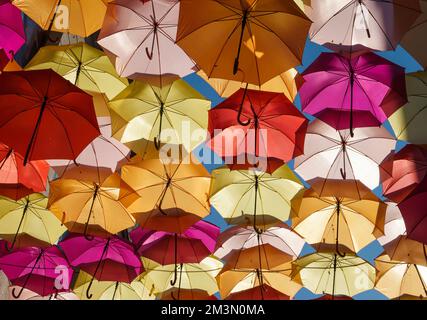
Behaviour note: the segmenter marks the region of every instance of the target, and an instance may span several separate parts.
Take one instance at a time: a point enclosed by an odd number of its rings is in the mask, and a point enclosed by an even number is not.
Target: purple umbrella
[[[37,293],[43,296],[68,291],[71,280],[73,275],[73,271],[68,262],[56,245],[48,248],[27,247],[16,250],[11,253],[5,255],[0,258],[0,269],[2,269],[14,286],[22,287],[17,294],[14,287],[12,294],[17,300],[20,297],[24,289],[28,289]]]
[[[92,296],[90,291],[94,278],[100,281],[116,281],[130,283],[139,275],[144,271],[141,260],[136,253],[132,245],[115,236],[106,239],[98,237],[88,240],[82,235],[73,234],[69,236],[59,244],[73,267],[78,267],[93,276],[93,277],[87,289],[86,294],[89,300]]]
[[[26,39],[20,10],[8,2],[2,1],[0,0],[0,48],[4,49],[9,58],[13,58],[13,57],[22,46],[25,43]]]
[[[322,53],[316,61],[302,73],[305,81],[300,90],[300,94],[303,111],[320,119],[338,130],[349,129],[353,137],[353,128],[379,126],[395,111],[407,101],[405,78],[405,69],[373,53],[366,53],[348,58],[335,53]]]

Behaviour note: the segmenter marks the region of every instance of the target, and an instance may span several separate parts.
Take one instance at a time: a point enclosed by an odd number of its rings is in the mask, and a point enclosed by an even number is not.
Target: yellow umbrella
[[[0,195],[0,237],[12,243],[10,250],[15,246],[21,247],[30,246],[49,246],[56,243],[60,237],[66,232],[66,228],[61,225],[61,221],[57,219],[53,213],[46,208],[48,202],[48,198],[41,194],[36,193],[15,201]]]
[[[406,76],[406,83],[408,98],[408,103],[399,109],[388,118],[396,136],[400,140],[404,140],[410,143],[417,144],[427,144],[427,127],[425,124],[427,120],[427,71],[408,74]]]
[[[349,248],[355,253],[376,239],[376,235],[383,234],[384,230],[385,220],[387,205],[381,201],[366,187],[360,184],[358,188],[354,187],[354,182],[349,180],[329,180],[319,192],[318,186],[324,181],[320,179],[313,183],[312,188],[306,191],[301,202],[297,215],[293,220],[293,229],[299,234],[310,244],[319,244],[319,248],[324,244],[341,244]]]
[[[49,30],[59,32],[66,32],[84,37],[87,37],[100,29],[107,10],[107,3],[113,0],[13,0],[12,3],[41,27],[45,30]]]
[[[95,300],[154,300],[156,295],[150,295],[150,291],[146,288],[142,282],[138,280],[134,280],[133,282],[129,283],[109,281],[99,281],[94,278],[91,288],[91,292],[93,295],[92,299]],[[94,277],[82,271],[81,270],[75,282],[73,292],[82,300],[88,300],[86,294],[88,288],[93,278]]]
[[[376,268],[378,272],[375,288],[377,290],[389,298],[392,299],[398,298],[402,296],[410,297],[427,298],[427,266],[405,263],[407,262],[392,261],[386,254],[377,258],[375,261]]]
[[[127,80],[119,77],[113,65],[109,59],[103,52],[92,47],[84,43],[80,43],[75,45],[55,46],[50,46],[42,47],[34,57],[28,64],[25,69],[30,70],[51,69],[61,75],[75,85],[84,90],[106,94],[107,98],[111,99],[126,88],[128,84]]]
[[[405,236],[399,236],[394,240],[388,243],[383,246],[385,251],[390,258],[395,261],[400,261],[408,263],[427,266],[427,245],[417,241],[410,239]]]
[[[123,181],[136,192],[122,197],[121,201],[136,218],[139,224],[150,229],[181,233],[198,220],[210,214],[210,208],[208,197],[211,176],[202,164],[194,162],[185,163],[185,159],[167,164],[161,159],[157,158],[139,161],[123,166],[121,171]]]
[[[252,85],[248,85],[248,89],[282,93],[291,101],[294,101],[302,82],[302,77],[299,76],[296,69],[293,68],[277,76],[260,86]],[[209,78],[203,70],[200,70],[197,74],[203,79],[208,82],[215,91],[223,98],[227,98],[246,85],[238,81],[214,78]]]
[[[234,224],[245,225],[252,224],[259,233],[259,226],[264,227],[268,225],[287,220],[294,215],[302,195],[303,186],[295,175],[287,165],[283,165],[271,174],[261,172],[245,170],[231,170],[226,167],[219,168],[212,171],[212,181],[210,193],[210,203],[229,223]]]
[[[135,226],[135,220],[120,201],[121,195],[126,196],[133,191],[122,182],[118,174],[113,174],[101,183],[94,183],[86,181],[70,179],[59,179],[51,182],[48,207],[63,223],[69,231],[83,233],[87,236],[90,235],[99,235],[114,234],[131,227]]]
[[[333,297],[337,295],[343,295],[351,297],[359,293],[372,289],[375,281],[375,268],[367,262],[353,254],[347,253],[345,257],[341,257],[337,254],[332,252],[319,252],[304,257],[297,260],[293,263],[293,276],[299,276],[304,286],[316,294],[329,294]]]
[[[162,141],[172,144],[183,144],[189,152],[205,140],[208,121],[208,112],[211,103],[183,80],[178,80],[161,88],[152,86],[146,83],[135,81],[109,103],[112,121],[113,136],[125,144],[143,139],[154,141],[158,150]]]
[[[178,267],[178,279],[174,283],[175,273],[175,266],[174,264],[162,266],[146,258],[142,258],[144,266],[147,272],[141,279],[141,281],[148,289],[149,287],[152,294],[158,294],[169,290],[172,288],[197,290],[197,289],[206,291],[210,296],[218,291],[218,286],[215,278],[221,270],[223,265],[221,261],[213,257],[208,257],[197,264],[180,264]],[[179,290],[174,298],[179,299]]]

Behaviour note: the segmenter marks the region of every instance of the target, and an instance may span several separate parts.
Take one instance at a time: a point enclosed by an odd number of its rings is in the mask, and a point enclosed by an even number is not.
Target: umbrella
[[[250,0],[245,2],[237,0],[226,1],[202,0],[182,0],[180,4],[180,12],[177,36],[177,42],[189,56],[193,58],[209,78],[220,78],[254,84],[261,85],[285,71],[300,64],[306,39],[311,22],[297,5],[292,1],[260,1]],[[284,23],[276,23],[280,20]]]
[[[149,295],[149,290],[139,280],[135,280],[130,283],[115,281],[99,281],[95,279],[92,285],[93,299],[96,300],[154,300],[156,295]],[[85,272],[81,271],[75,282],[73,292],[82,300],[87,300],[86,294],[85,294],[93,278],[91,275]]]
[[[294,208],[301,198],[303,187],[298,179],[290,169],[285,164],[271,174],[255,171],[235,170],[231,170],[225,167],[219,168],[212,171],[212,181],[210,193],[210,204],[231,224],[247,225],[252,224],[257,233],[262,233],[268,224],[272,224],[289,219],[294,213]]]
[[[406,199],[398,204],[400,210],[405,224],[408,238],[427,244],[427,235],[425,231],[427,226],[427,204],[425,200],[427,189],[427,178],[424,178],[418,185],[408,196]]]
[[[20,48],[25,44],[26,38],[20,10],[8,2],[3,1],[0,5],[0,48],[4,48],[4,52],[9,58],[13,58]]]
[[[349,129],[353,134],[353,128],[378,126],[387,120],[387,116],[391,115],[398,108],[407,102],[405,86],[405,69],[373,53],[366,53],[348,58],[335,53],[322,53],[317,60],[306,69],[302,74],[304,82],[299,92],[303,111],[320,119],[338,130]]]
[[[13,5],[19,8],[25,15],[29,17],[42,28],[49,31],[66,32],[84,37],[89,36],[101,28],[107,8],[107,3],[113,0],[40,0],[36,1],[32,0],[12,0]]]
[[[386,296],[391,299],[397,298],[403,296],[410,296],[414,298],[427,298],[427,267],[424,265],[411,264],[403,262],[395,261],[391,260],[386,254],[375,259],[375,265],[378,272],[376,282],[375,289]]]
[[[143,160],[122,167],[122,180],[136,192],[127,196],[123,196],[121,201],[134,216],[139,224],[145,228],[173,233],[184,233],[190,226],[210,213],[210,206],[208,200],[211,176],[201,163],[188,162],[184,159],[167,163],[160,158]]]
[[[66,228],[62,226],[60,221],[55,217],[53,213],[46,209],[48,199],[44,195],[35,193],[17,201],[4,197],[0,197],[0,236],[4,239],[11,243],[11,246],[5,245],[9,252],[15,247],[35,246],[42,247],[49,246],[56,243],[60,237],[65,233]]]
[[[427,175],[427,150],[417,145],[407,145],[398,152],[390,154],[380,165],[380,175],[382,186],[384,196],[398,203],[404,200],[417,186]]]
[[[52,69],[75,85],[83,90],[93,92],[104,93],[110,99],[114,98],[118,93],[125,89],[128,84],[128,80],[120,78],[110,60],[103,52],[92,47],[84,43],[79,43],[74,45],[56,46],[50,46],[42,47],[38,52],[26,66],[26,70]]]
[[[24,288],[22,293],[18,299],[15,299],[13,295],[12,294],[13,290],[21,290],[21,288],[16,286],[10,286],[9,289],[9,300],[39,300],[37,301],[46,300],[63,300],[61,301],[70,300],[79,300],[79,299],[74,293],[70,292],[61,292],[45,296],[41,296],[41,295],[33,291]]]
[[[49,166],[44,160],[29,161],[27,165],[24,165],[24,160],[22,156],[4,144],[0,143],[0,194],[16,200],[35,192],[42,192],[46,190]]]
[[[36,70],[38,71],[10,72],[0,74],[0,141],[6,144],[11,148],[24,156],[24,166],[29,160],[54,159],[75,159],[80,152],[94,139],[100,134],[98,127],[91,97],[51,70]]]
[[[298,91],[302,83],[302,79],[299,75],[296,69],[292,68],[273,78],[260,86],[252,85],[248,85],[248,89],[255,90],[272,92],[283,93],[286,97],[288,99],[293,102],[298,94]],[[209,78],[203,70],[201,70],[196,73],[211,86],[218,94],[220,96],[224,98],[228,98],[245,85],[242,82],[216,78]]]
[[[325,252],[318,252],[299,259],[293,263],[293,276],[299,276],[304,286],[316,294],[330,294],[334,300],[336,295],[343,295],[351,297],[359,293],[372,289],[375,281],[375,268],[366,261],[355,255],[347,252],[344,257],[340,257],[337,253]],[[345,250],[341,247],[340,251]]]
[[[111,125],[108,117],[98,118],[100,126],[101,135],[88,145],[79,155],[74,161],[64,160],[49,160],[48,162],[56,173],[62,178],[101,182],[119,169],[122,165],[130,160],[130,150],[111,136]]]
[[[59,249],[55,245],[48,248],[27,247],[15,250],[11,253],[5,255],[0,258],[0,267],[5,273],[14,286],[21,287],[12,289],[12,295],[15,299],[19,299],[25,289],[28,289],[42,296],[46,296],[69,290],[70,283],[73,275],[73,271],[69,264]],[[61,275],[63,280],[58,280]]]
[[[174,0],[146,1],[118,0],[109,4],[106,17],[97,42],[115,57],[116,70],[121,76],[141,79],[161,87],[168,84],[171,80],[183,77],[193,72],[194,63],[175,42],[176,38],[178,19],[180,12],[180,1]]]
[[[167,142],[171,144],[183,144],[189,152],[204,141],[206,129],[208,125],[208,110],[210,106],[210,102],[183,80],[178,80],[161,88],[152,86],[146,83],[135,81],[109,103],[112,120],[112,135],[124,144],[143,139],[154,141],[158,150],[162,142]]]
[[[119,174],[113,174],[101,183],[90,182],[82,180],[68,179],[59,179],[51,182],[48,207],[62,222],[66,226],[69,231],[83,233],[85,238],[91,239],[91,235],[104,236],[110,234],[114,234],[131,227],[135,226],[135,220],[120,201],[121,199],[120,193],[125,195],[132,192],[121,180]]]
[[[387,206],[386,213],[384,229],[384,235],[377,239],[380,245],[384,246],[391,242],[401,235],[403,235],[406,233],[406,229],[405,224],[399,209],[396,203],[386,202]]]
[[[203,301],[210,300],[218,300],[215,295],[209,295],[209,293],[203,290],[197,289],[182,289],[172,288],[168,290],[159,294],[158,295],[158,299],[161,300],[175,300],[179,290],[179,300],[192,300],[190,301],[199,300],[205,300]]]
[[[395,147],[396,141],[384,127],[373,128],[358,128],[354,130],[354,137],[351,137],[349,130],[336,130],[320,120],[314,120],[309,126],[307,132],[304,149],[304,155],[300,156],[295,159],[295,170],[301,177],[307,181],[320,177],[325,178],[326,183],[330,179],[358,180],[371,189],[377,188],[379,181],[379,165],[382,161]]]
[[[288,296],[294,296],[301,287],[299,283],[295,282],[290,279],[292,256],[286,254],[268,244],[264,244],[257,247],[241,250],[237,250],[227,258],[225,265],[217,277],[220,293],[222,298],[226,298],[233,294],[251,289],[258,290],[258,294],[264,299],[264,290],[270,287]]]
[[[361,45],[370,49],[383,51],[390,50],[394,50],[403,36],[411,27],[420,14],[420,6],[418,0],[393,0],[389,1],[379,0],[312,0],[308,16],[312,19],[313,23],[310,33],[311,40],[322,45],[327,44],[332,47],[336,46],[340,49],[355,50]]]
[[[403,235],[401,235],[392,241],[384,245],[384,250],[391,260],[427,266],[427,245],[410,239]]]
[[[399,109],[388,118],[397,138],[414,144],[427,144],[426,138],[427,134],[425,123],[427,114],[426,112],[427,96],[427,72],[420,72],[418,73],[411,73],[406,76],[406,84],[409,102]]]
[[[85,272],[90,274],[92,278],[86,288],[86,298],[91,299],[94,295],[90,292],[95,279],[99,281],[114,281],[130,283],[144,271],[141,261],[135,252],[131,244],[115,236],[110,237],[107,239],[96,237],[88,241],[85,237],[76,234],[72,234],[59,243],[71,265],[79,268]]]
[[[253,227],[247,227],[233,226],[222,232],[217,242],[215,253],[215,256],[221,259],[226,259],[235,250],[242,250],[258,246],[264,244],[268,244],[294,257],[298,257],[304,246],[305,242],[299,235],[293,232],[286,224],[282,223],[275,226],[271,226],[265,230],[259,235]]]
[[[319,247],[330,244],[336,244],[336,254],[343,255],[338,251],[340,243],[355,252],[357,252],[372,242],[376,240],[375,234],[383,234],[386,210],[386,204],[382,202],[367,188],[362,186],[356,188],[351,181],[335,180],[330,182],[323,188],[321,192],[317,191],[324,182],[320,179],[313,182],[313,188],[306,191],[301,202],[297,215],[293,220],[293,229],[299,234],[310,244],[318,244]]]
[[[241,291],[230,294],[225,300],[290,300],[289,296],[267,285],[264,285],[260,288],[256,287]]]
[[[178,268],[178,279],[174,283],[175,273],[175,265],[173,264],[163,266],[143,257],[144,266],[146,266],[147,272],[141,280],[147,288],[151,288],[150,291],[153,294],[157,294],[167,292],[173,288],[177,288],[177,292],[172,294],[172,299],[177,300],[181,300],[181,290],[200,290],[206,291],[210,295],[212,295],[218,291],[218,285],[215,278],[220,271],[223,265],[221,261],[213,257],[208,257],[196,264],[180,264]],[[185,297],[185,291],[184,292],[184,299]]]
[[[400,44],[424,67],[427,67],[427,48],[424,42],[419,40],[421,35],[425,34],[427,26],[427,0],[421,0],[420,2],[422,14],[418,18],[414,23],[409,30],[404,36]]]
[[[248,154],[263,158],[273,158],[288,161],[303,153],[303,147],[308,121],[304,116],[283,94],[241,89],[219,105],[209,111],[209,131],[211,139],[208,143],[209,147],[219,155],[226,158],[235,157],[239,158],[243,155]]]

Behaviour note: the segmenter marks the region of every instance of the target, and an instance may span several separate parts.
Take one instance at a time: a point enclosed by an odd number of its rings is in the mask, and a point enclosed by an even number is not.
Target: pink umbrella
[[[8,2],[4,1],[0,1],[0,48],[3,48],[8,57],[12,58],[22,46],[25,43],[26,39],[20,10]]]
[[[194,64],[181,48],[175,44],[179,12],[179,0],[161,0],[145,2],[130,0],[118,0],[108,4],[108,8],[105,20],[99,36],[98,43],[116,57],[116,70],[122,77],[141,78],[158,86],[165,84],[166,78],[172,78],[183,77],[193,72]]]
[[[13,285],[21,287],[17,294],[14,287],[12,294],[15,299],[19,299],[25,288],[37,293],[42,296],[46,296],[60,292],[64,292],[69,290],[71,281],[73,275],[73,271],[68,262],[61,252],[55,245],[46,249],[31,247],[22,248],[5,255],[0,258],[0,269],[2,269]],[[58,279],[61,275],[61,280]]]
[[[122,165],[130,160],[130,149],[112,137],[111,136],[111,123],[110,118],[104,117],[98,117],[97,119],[100,127],[101,135],[86,147],[78,156],[75,161],[61,160],[51,160],[47,161],[61,178],[74,179],[79,179],[86,180],[81,177],[87,177],[88,173],[93,172],[97,174],[97,177],[91,177],[96,181],[101,182],[106,178],[119,169]],[[95,168],[98,170],[89,170]]]
[[[303,73],[304,83],[301,88],[300,94],[303,111],[320,119],[338,130],[347,129],[353,134],[353,128],[378,126],[385,122],[389,116],[407,101],[405,78],[405,69],[373,53],[366,53],[348,59],[338,54],[332,53],[322,53],[316,61]]]
[[[86,239],[83,235],[74,234],[69,236],[59,244],[72,266],[77,267],[93,276],[85,294],[89,300],[92,296],[90,290],[94,279],[101,281],[116,281],[130,283],[139,275],[144,271],[141,260],[136,253],[132,245],[116,236],[111,237],[107,239],[96,237],[90,240]]]

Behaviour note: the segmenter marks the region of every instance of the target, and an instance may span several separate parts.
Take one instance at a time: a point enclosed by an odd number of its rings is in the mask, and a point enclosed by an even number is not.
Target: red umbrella
[[[95,113],[92,97],[51,70],[38,70],[34,71],[28,71],[8,72],[0,74],[0,141],[6,144],[24,156],[24,166],[29,160],[62,159],[75,159],[84,148],[100,134]]]
[[[422,147],[415,145],[406,145],[403,149],[396,153],[392,153],[380,164],[380,177],[383,189],[383,195],[394,202],[398,203],[404,200],[417,186],[426,176],[427,172],[427,150]]]
[[[30,161],[25,167],[23,163],[23,157],[12,149],[0,142],[0,195],[17,200],[30,194],[38,192],[42,192],[46,190],[49,166],[44,160]]]
[[[241,89],[209,112],[209,131],[211,138],[208,143],[211,149],[225,159],[235,158],[239,159],[246,154],[268,160],[268,164],[272,169],[278,158],[282,161],[289,161],[299,155],[303,154],[305,137],[308,121],[300,111],[281,93],[266,92],[254,90]],[[245,165],[245,162],[239,164]]]
[[[252,288],[242,291],[231,294],[225,300],[290,300],[289,296],[282,293],[269,286],[264,284],[264,285]]]
[[[405,224],[408,238],[422,243],[427,244],[427,203],[426,199],[427,195],[427,178],[424,178],[412,192],[407,196],[405,200],[398,204],[400,210]]]

